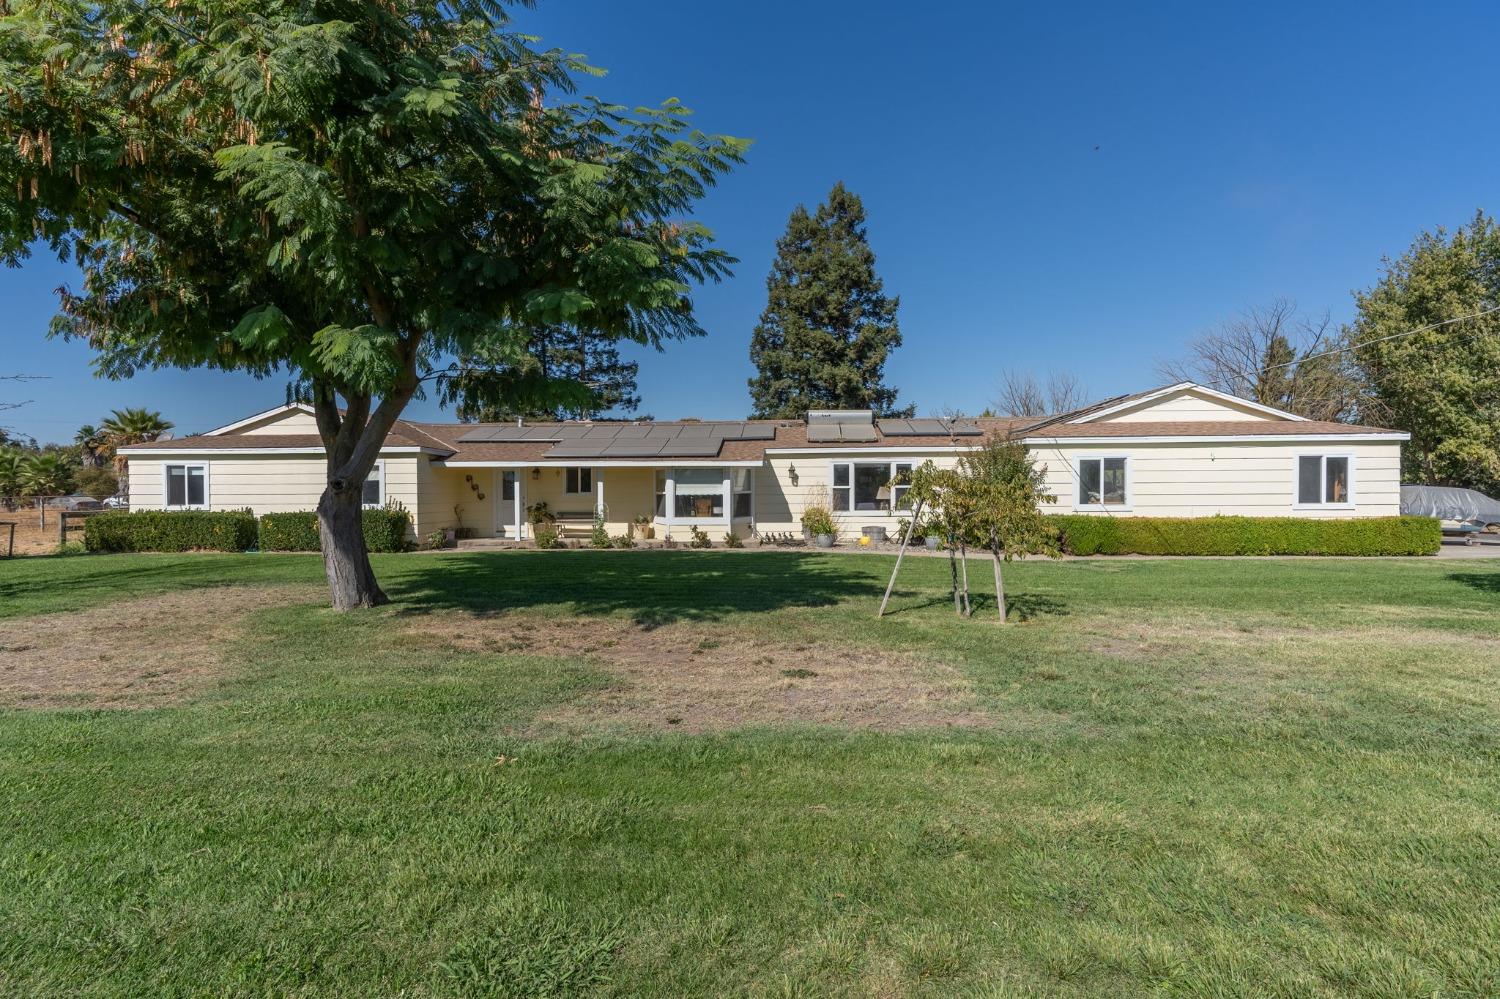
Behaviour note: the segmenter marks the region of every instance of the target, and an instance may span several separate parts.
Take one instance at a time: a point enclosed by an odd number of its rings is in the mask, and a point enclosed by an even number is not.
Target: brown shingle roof
[[[1058,418],[998,417],[971,420],[986,434],[1045,440],[1054,439],[1158,437],[1234,437],[1272,435],[1316,436],[1394,433],[1382,428],[1314,421],[1264,420],[1175,422],[1170,421],[1081,423],[1057,422]],[[453,423],[420,423],[399,420],[386,442],[387,446],[428,448],[440,452],[445,460],[545,464],[589,464],[588,458],[548,458],[553,440],[522,441],[466,442],[459,439],[484,425]],[[922,436],[882,437],[874,441],[857,443],[820,443],[809,441],[803,421],[746,421],[775,427],[774,440],[725,439],[716,457],[725,461],[761,461],[768,450],[794,448],[842,452],[964,446],[978,443],[981,437]],[[230,434],[196,436],[137,445],[132,449],[210,451],[250,448],[283,449],[321,448],[321,439],[316,435]],[[1103,403],[1069,415],[1072,419],[1096,411]],[[705,461],[713,458],[695,457],[676,461]],[[661,458],[659,463],[672,464],[672,458]],[[536,423],[541,428],[558,424]],[[1108,401],[1115,402],[1148,392]]]
[[[1279,435],[1318,436],[1356,434],[1385,434],[1398,432],[1382,428],[1317,421],[1265,420],[1241,420],[1237,421],[1165,421],[1138,422],[1124,421],[1054,424],[1025,430],[1022,436],[1035,439],[1110,437],[1213,437]]]

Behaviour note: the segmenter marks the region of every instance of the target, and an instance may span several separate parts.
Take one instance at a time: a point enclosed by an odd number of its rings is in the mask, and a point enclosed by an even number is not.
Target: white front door
[[[514,537],[516,532],[516,495],[517,473],[512,470],[497,472],[500,479],[496,503],[496,534],[501,537]]]

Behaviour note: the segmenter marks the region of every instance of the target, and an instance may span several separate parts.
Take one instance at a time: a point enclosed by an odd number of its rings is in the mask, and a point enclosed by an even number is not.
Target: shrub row
[[[320,543],[315,512],[267,514],[258,520],[250,510],[220,512],[198,511],[159,511],[109,512],[90,517],[84,524],[86,550],[101,553],[211,551],[243,552],[258,547],[266,551],[319,551]],[[367,547],[372,552],[404,551],[410,520],[409,512],[382,508],[363,511],[363,530]]]
[[[250,510],[217,512],[201,511],[143,511],[130,512],[106,512],[88,518],[84,526],[84,544],[87,551],[102,553],[153,552],[181,552],[199,550],[241,552],[256,547],[258,532],[256,517]]]
[[[316,513],[309,511],[265,514],[260,520],[260,548],[265,551],[317,551],[321,548]],[[405,510],[381,508],[363,510],[362,527],[367,549],[372,552],[396,552],[405,550],[410,519],[409,513]]]
[[[1048,518],[1060,529],[1064,551],[1079,555],[1312,555],[1357,556],[1426,555],[1437,553],[1441,540],[1439,521],[1431,518],[1400,517],[1324,520],[1283,517],[1252,517],[1222,516],[1198,518],[1116,517],[1095,515],[1056,515]]]

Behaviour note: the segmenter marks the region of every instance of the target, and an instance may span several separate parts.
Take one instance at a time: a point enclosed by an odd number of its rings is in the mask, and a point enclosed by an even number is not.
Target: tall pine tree
[[[752,336],[750,356],[758,374],[749,381],[755,418],[800,418],[810,409],[872,409],[880,416],[911,416],[916,407],[896,408],[897,389],[883,384],[883,369],[891,351],[902,343],[896,315],[900,299],[885,296],[865,230],[866,215],[860,198],[839,182],[813,216],[801,205],[792,213],[767,282],[768,303]]]
[[[609,411],[619,414],[635,413],[640,404],[637,383],[639,363],[622,361],[616,340],[600,333],[575,326],[550,326],[535,328],[527,342],[524,356],[510,365],[519,379],[539,386],[536,392],[516,394],[503,405],[487,405],[462,391],[463,374],[456,379],[455,391],[448,391],[446,398],[458,402],[457,411],[460,419],[473,422],[499,422],[522,418],[540,420],[589,419]],[[492,365],[484,364],[477,370],[485,370]]]

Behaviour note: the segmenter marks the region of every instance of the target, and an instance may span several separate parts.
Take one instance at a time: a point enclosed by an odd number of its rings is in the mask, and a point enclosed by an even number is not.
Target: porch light
[[[788,469],[788,475],[793,486],[798,485],[799,481],[798,473],[794,464],[789,464]]]
[[[535,467],[531,469],[531,477],[533,481],[539,480],[541,475],[541,469]]]

